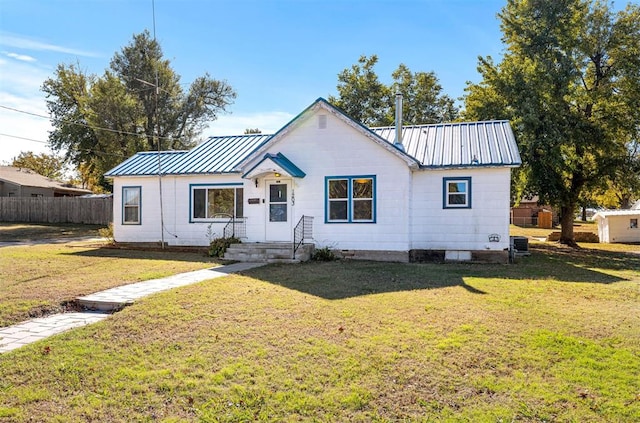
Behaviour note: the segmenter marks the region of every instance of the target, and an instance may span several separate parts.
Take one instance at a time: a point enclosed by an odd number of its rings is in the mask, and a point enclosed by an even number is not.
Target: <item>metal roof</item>
[[[604,217],[602,218],[613,216],[640,216],[640,210],[628,209],[624,209],[620,210],[607,210],[599,211],[594,214],[594,219],[597,217]]]
[[[448,123],[424,125],[403,126],[402,141],[405,152],[419,161],[422,167],[434,168],[449,167],[488,166],[519,166],[521,161],[514,135],[508,121],[480,121],[476,122]],[[395,127],[370,128],[375,133],[392,144],[395,139]]]
[[[254,134],[234,136],[211,137],[191,150],[187,151],[161,151],[161,169],[163,175],[190,174],[206,174],[234,172],[237,165],[254,150],[271,137],[271,135]],[[158,175],[158,152],[142,152],[135,155],[106,173],[106,177],[121,176],[135,176]]]
[[[160,161],[158,158],[158,152],[140,152],[131,157],[104,174],[106,177],[121,176],[134,176],[157,175],[159,167],[162,169],[162,174],[166,173],[165,170],[169,165],[188,153],[188,151],[164,151],[160,153]]]
[[[387,148],[385,141],[389,143],[388,149],[412,161],[416,160],[423,168],[436,168],[486,166],[519,166],[521,161],[514,135],[508,121],[489,121],[407,126],[403,127],[403,150],[394,145],[396,127],[367,128],[352,120],[345,115],[344,119],[357,125],[376,142]],[[164,175],[228,173],[242,171],[237,167],[254,153],[260,153],[260,148],[267,149],[269,140],[276,142],[278,137],[284,136],[303,112],[274,135],[254,134],[212,137],[189,151],[165,151],[161,153],[159,162],[157,152],[146,152],[138,153],[106,173],[106,177],[158,175],[159,164]],[[342,113],[323,99],[317,99],[305,112],[316,106],[326,106],[330,110],[335,109],[337,114]],[[276,155],[268,159],[282,160]],[[287,162],[277,164],[286,166]]]

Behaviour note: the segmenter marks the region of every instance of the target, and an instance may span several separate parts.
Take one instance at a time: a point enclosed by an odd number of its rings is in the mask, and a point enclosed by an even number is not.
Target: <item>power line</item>
[[[66,123],[86,127],[93,130],[99,130],[118,134],[122,135],[145,136],[145,134],[136,133],[124,131],[116,130],[109,128],[100,127],[87,124],[80,122],[72,121],[64,119],[59,119],[60,121]],[[0,108],[24,114],[49,120],[54,120],[47,116],[38,114],[2,105],[0,105]],[[163,137],[156,135],[156,137],[160,139],[171,140],[175,140],[180,138],[174,137]]]
[[[121,158],[127,158],[126,154],[120,153],[110,153],[97,150],[93,149],[75,149],[74,151],[86,153],[92,153],[98,155],[107,156],[111,156]],[[0,137],[1,136],[19,139],[45,144],[50,144],[46,141],[38,140],[30,138],[2,133],[0,133]]]
[[[25,137],[24,137],[13,135],[2,133],[0,133],[0,136],[10,137],[13,138],[25,140],[39,143],[48,144],[48,142],[46,141],[37,140]]]

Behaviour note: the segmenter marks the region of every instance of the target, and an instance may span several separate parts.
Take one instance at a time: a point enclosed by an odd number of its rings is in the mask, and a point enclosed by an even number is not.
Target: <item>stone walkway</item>
[[[79,303],[87,309],[96,311],[65,313],[34,319],[12,326],[0,328],[0,354],[46,338],[53,335],[78,327],[98,322],[109,316],[108,312],[114,311],[131,304],[137,299],[166,290],[228,275],[261,266],[266,263],[237,263],[229,265],[179,274],[164,278],[151,280],[118,287],[86,296],[78,298]]]

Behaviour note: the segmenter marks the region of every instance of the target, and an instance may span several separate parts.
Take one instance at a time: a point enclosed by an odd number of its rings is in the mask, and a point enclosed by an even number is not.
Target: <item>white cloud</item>
[[[34,62],[38,60],[36,58],[27,55],[23,55],[15,53],[7,52],[3,52],[5,55],[9,57],[20,61],[29,62]]]
[[[14,61],[0,60],[0,73],[2,77],[0,80],[0,92],[9,92],[19,96],[30,97],[36,96],[43,97],[40,88],[45,79],[53,75],[49,69],[45,69],[31,62],[19,61]]]
[[[76,56],[91,57],[100,57],[100,55],[96,53],[57,45],[37,40],[34,40],[27,37],[6,32],[0,32],[0,45],[16,48],[35,51],[44,51],[55,52],[74,55]]]
[[[208,137],[208,136],[237,135],[243,134],[245,130],[249,128],[253,129],[257,128],[261,130],[263,134],[272,134],[281,128],[291,120],[295,115],[285,112],[274,111],[272,112],[265,112],[242,114],[220,115],[217,120],[210,124],[208,129],[203,132],[203,136]]]
[[[0,133],[5,134],[0,136],[0,163],[9,162],[23,151],[32,151],[37,154],[50,152],[46,143],[51,126],[48,119],[32,115],[48,116],[44,95],[40,91],[40,87],[47,75],[43,70],[28,62],[10,61],[0,60],[0,72],[2,76],[0,83],[0,105],[7,108],[0,108]]]

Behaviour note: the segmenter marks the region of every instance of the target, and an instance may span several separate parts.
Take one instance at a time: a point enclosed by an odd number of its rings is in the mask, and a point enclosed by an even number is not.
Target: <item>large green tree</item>
[[[65,151],[65,158],[78,168],[82,165],[84,174],[98,176],[137,151],[164,149],[181,149],[190,148],[207,124],[228,108],[236,94],[225,81],[215,80],[207,74],[195,79],[186,91],[182,87],[179,77],[171,67],[169,60],[164,59],[160,44],[146,31],[134,36],[132,42],[114,55],[109,68],[101,77],[85,73],[79,65],[58,65],[54,75],[45,81],[42,88],[47,97],[47,106],[51,115],[54,128],[49,137],[50,146],[55,151]]]
[[[368,57],[363,55],[358,59],[358,63],[338,73],[338,97],[329,96],[329,102],[339,107],[346,112],[349,116],[367,126],[384,125],[388,113],[389,101],[391,94],[389,87],[381,83],[374,69],[379,57],[375,55]]]
[[[395,93],[403,93],[403,123],[408,125],[415,124],[424,124],[455,120],[459,113],[452,99],[444,93],[438,79],[434,72],[419,72],[413,73],[405,64],[401,64],[391,75],[393,82],[389,85],[382,84],[374,68],[379,59],[375,54],[369,57],[362,55],[357,63],[339,73],[337,86],[338,96],[329,96],[329,101],[343,110],[351,117],[368,126],[385,126],[393,124],[395,117]]]
[[[507,118],[513,122],[523,160],[523,166],[516,175],[517,195],[538,194],[541,201],[557,206],[561,212],[561,242],[574,246],[573,221],[576,208],[588,193],[603,190],[613,181],[622,181],[621,176],[638,170],[637,144],[640,137],[640,6],[630,4],[623,10],[617,12],[605,1],[575,0],[509,0],[499,15],[506,49],[502,61],[496,65],[490,57],[480,59],[479,70],[483,78],[480,84],[468,84],[464,117],[472,119]]]

